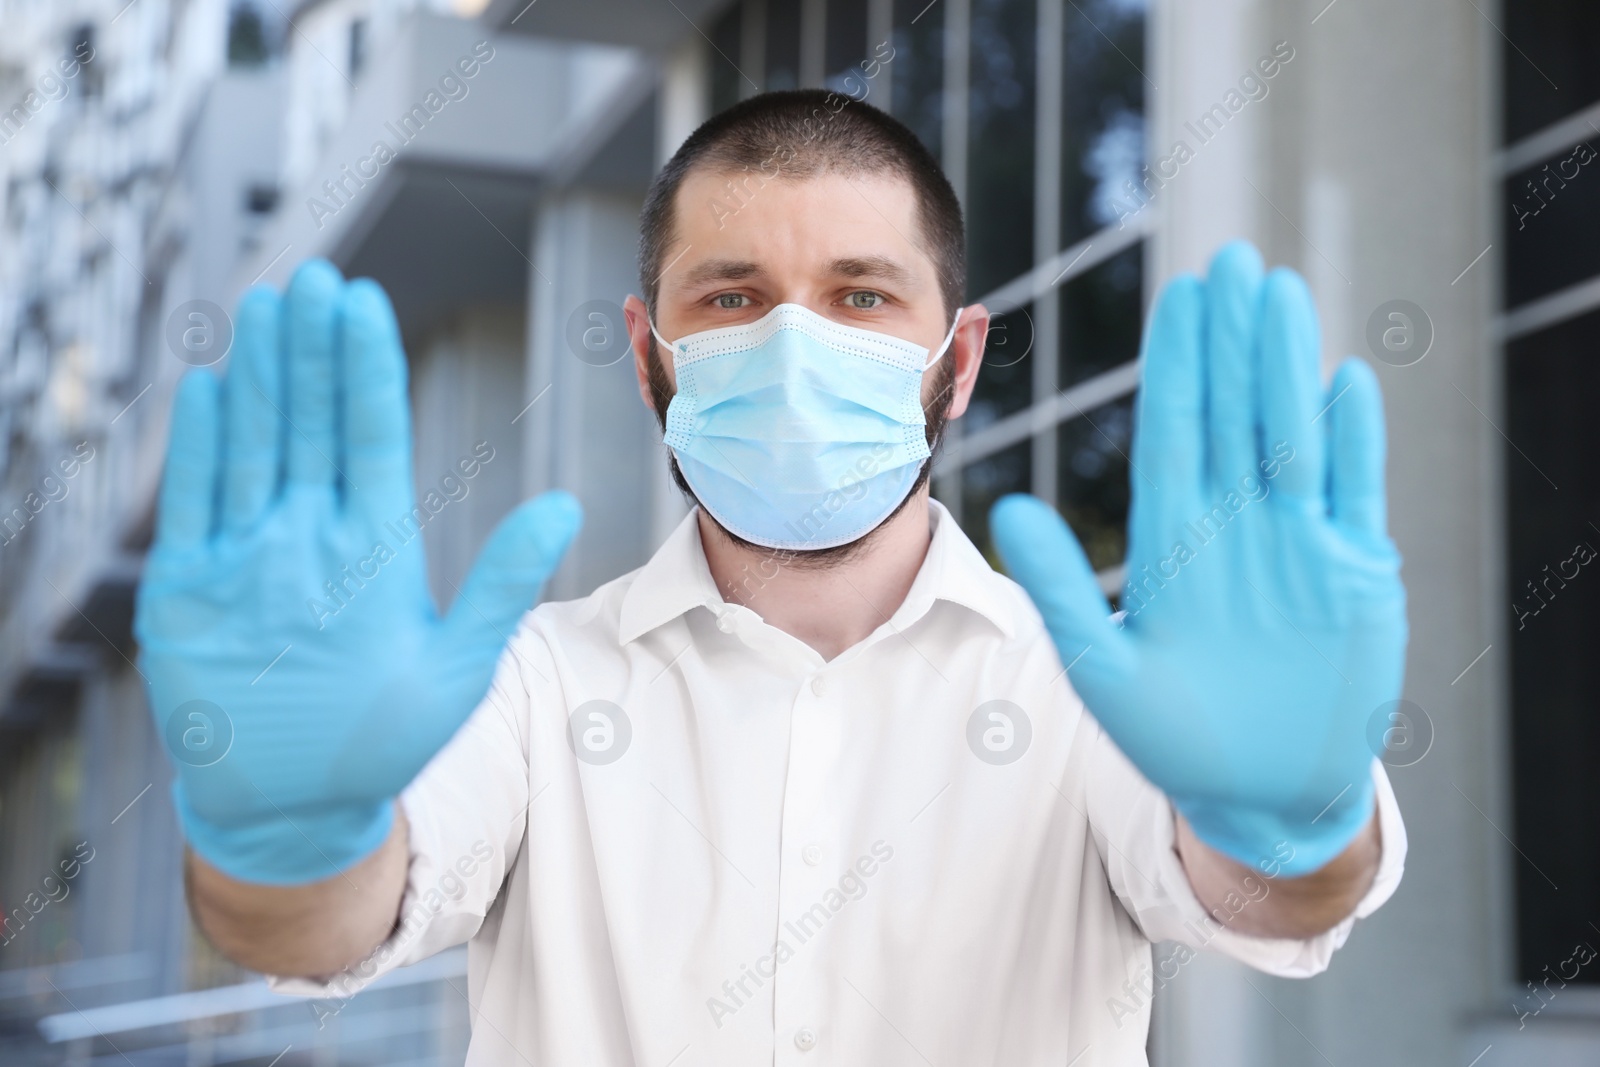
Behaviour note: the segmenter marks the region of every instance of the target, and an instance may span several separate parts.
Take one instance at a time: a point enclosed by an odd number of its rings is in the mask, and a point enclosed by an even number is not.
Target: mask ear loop
[[[945,338],[938,351],[922,370],[924,374],[940,361],[951,345],[955,331],[960,323],[962,313],[966,307],[958,308],[956,316]]]
[[[651,331],[657,341],[670,353],[675,357],[678,353],[677,347],[672,343],[665,340],[660,334],[652,320],[647,318]]]

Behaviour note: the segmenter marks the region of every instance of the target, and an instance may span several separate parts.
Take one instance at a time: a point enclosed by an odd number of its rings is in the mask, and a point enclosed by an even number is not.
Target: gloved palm
[[[1246,244],[1220,251],[1206,280],[1180,277],[1165,287],[1148,327],[1131,476],[1133,494],[1122,625],[1112,621],[1083,552],[1056,513],[1029,497],[1006,497],[992,513],[993,535],[1009,569],[1036,602],[1076,689],[1119,747],[1174,803],[1204,842],[1246,864],[1277,862],[1291,875],[1314,871],[1339,853],[1371,817],[1374,791],[1366,726],[1373,713],[1400,694],[1407,629],[1398,555],[1386,533],[1381,397],[1370,369],[1347,360],[1325,392],[1319,383],[1319,329],[1309,293],[1297,275],[1282,269],[1263,279],[1259,256]]]
[[[174,796],[189,844],[209,863],[242,880],[289,885],[329,877],[381,845],[392,823],[393,800],[482,700],[505,642],[577,529],[579,511],[570,497],[552,493],[516,510],[496,530],[447,618],[437,617],[427,588],[423,544],[414,512],[405,365],[393,314],[380,287],[364,280],[346,285],[332,266],[315,261],[299,269],[284,298],[262,287],[243,298],[226,382],[203,370],[191,371],[179,388],[161,496],[157,537],[137,599],[136,629],[152,710],[180,773]]]

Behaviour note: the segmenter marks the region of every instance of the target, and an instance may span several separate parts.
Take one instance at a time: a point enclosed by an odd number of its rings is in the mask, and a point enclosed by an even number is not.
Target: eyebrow
[[[863,257],[850,257],[833,260],[828,266],[828,273],[851,278],[861,278],[866,277],[879,278],[905,286],[914,286],[916,281],[915,275],[903,265],[887,257],[872,255]]]
[[[714,259],[697,264],[683,275],[681,286],[685,288],[691,288],[715,281],[741,280],[764,275],[764,270],[755,262],[724,259]]]
[[[916,286],[916,277],[913,272],[900,263],[886,256],[870,255],[835,259],[828,264],[826,269],[829,274],[850,278],[878,278],[908,287]],[[713,282],[743,280],[766,276],[766,270],[753,261],[727,259],[711,259],[695,265],[682,275],[678,287],[691,289]]]

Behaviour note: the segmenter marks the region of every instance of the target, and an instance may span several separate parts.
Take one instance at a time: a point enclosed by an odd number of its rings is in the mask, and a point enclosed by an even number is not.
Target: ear
[[[643,301],[637,295],[629,295],[624,302],[623,311],[633,352],[637,382],[641,397],[647,408],[654,411],[654,403],[649,384],[649,360],[653,338],[649,321],[648,311]],[[675,388],[674,371],[671,360],[663,358],[664,368],[669,381],[673,382]]]
[[[979,373],[991,317],[987,308],[980,304],[974,304],[962,310],[949,350],[944,357],[954,361],[955,373],[953,393],[947,415],[950,420],[957,419],[965,413]]]

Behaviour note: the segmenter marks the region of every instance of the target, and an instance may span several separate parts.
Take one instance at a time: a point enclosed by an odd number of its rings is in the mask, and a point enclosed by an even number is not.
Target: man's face
[[[781,303],[798,304],[830,320],[907,340],[935,350],[948,332],[955,309],[945,309],[933,260],[920,244],[915,195],[908,181],[889,175],[843,176],[827,172],[810,179],[762,181],[758,173],[694,170],[682,182],[676,198],[674,242],[668,245],[658,286],[656,328],[668,340],[714,328],[755,322]],[[945,359],[953,362],[954,381],[933,371],[924,377],[924,403],[944,407],[947,418],[956,418],[965,410],[977,372],[989,316],[981,307],[968,308]],[[625,307],[645,404],[658,407],[649,383],[651,338],[643,302],[632,296]],[[669,353],[662,352],[658,370],[672,392],[677,388]],[[934,396],[940,381],[949,385],[945,399]]]

